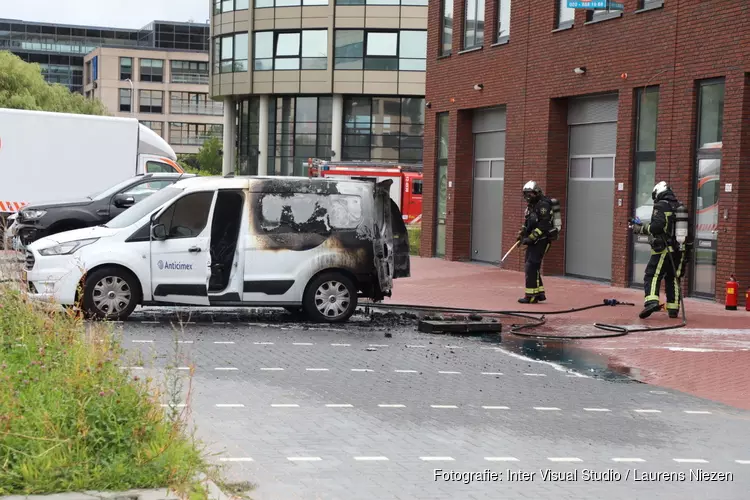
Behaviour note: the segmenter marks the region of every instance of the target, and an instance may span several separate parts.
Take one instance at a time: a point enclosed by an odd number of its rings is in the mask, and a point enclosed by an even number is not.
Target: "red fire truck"
[[[334,179],[369,179],[379,181],[389,178],[393,179],[390,193],[392,198],[400,209],[405,224],[416,224],[420,222],[422,217],[422,190],[423,180],[422,165],[390,162],[338,161],[336,162],[314,159],[308,161],[309,177],[326,177]]]

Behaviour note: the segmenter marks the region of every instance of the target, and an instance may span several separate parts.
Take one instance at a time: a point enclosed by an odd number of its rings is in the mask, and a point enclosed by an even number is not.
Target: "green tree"
[[[21,58],[7,51],[0,51],[0,108],[6,108],[97,115],[108,115],[106,108],[98,99],[87,99],[83,95],[72,92],[66,87],[59,84],[49,84],[44,79],[39,65],[24,62]]]
[[[215,137],[211,137],[205,141],[197,154],[196,158],[198,162],[201,173],[211,175],[221,175],[222,171],[222,154],[221,156],[222,141]]]

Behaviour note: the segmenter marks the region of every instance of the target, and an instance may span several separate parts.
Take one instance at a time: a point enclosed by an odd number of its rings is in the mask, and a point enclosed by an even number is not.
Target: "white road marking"
[[[253,460],[252,458],[248,457],[222,457],[221,456],[220,461],[225,462],[252,462]]]
[[[546,374],[532,373],[524,373],[525,376],[533,376],[542,377],[546,377]]]
[[[371,369],[351,369],[351,371],[356,372],[373,372],[373,370]]]
[[[448,345],[443,346],[446,348],[456,349],[463,348],[462,346],[456,346]]]
[[[482,406],[483,409],[500,409],[505,410],[510,409],[509,407],[505,406]]]
[[[329,345],[334,346],[349,346],[352,344],[343,344],[337,343],[333,343]]]
[[[612,458],[612,461],[617,462],[644,462],[646,461],[640,458]]]
[[[369,344],[369,347],[389,347],[389,345],[375,344]]]
[[[447,409],[454,408],[458,408],[458,406],[454,405],[431,405],[432,408],[441,409]]]
[[[296,342],[292,344],[294,345],[301,346],[305,346],[314,345],[313,343],[297,342]]]
[[[664,394],[669,394],[665,391],[655,390],[651,390],[650,393],[655,394],[663,395]]]
[[[583,461],[579,458],[575,457],[548,457],[548,461],[549,460],[553,462],[581,462]]]
[[[323,459],[320,457],[288,457],[286,458],[290,461],[320,461]]]
[[[244,408],[245,405],[243,404],[216,404],[215,406],[219,408]]]
[[[735,460],[735,462],[739,464],[750,465],[750,460]]]
[[[361,456],[359,457],[354,457],[354,460],[361,461],[388,461],[388,458],[384,456]]]
[[[420,460],[427,461],[454,461],[454,458],[445,456],[434,456],[436,457],[428,456],[423,456],[418,458],[420,458]]]
[[[604,408],[584,408],[585,411],[594,412],[610,412],[611,410]]]
[[[681,347],[666,347],[669,351],[688,352],[702,353],[717,352],[732,352],[732,350],[727,350],[707,349],[703,348]]]
[[[177,407],[182,408],[186,406],[185,404],[175,404],[177,405],[169,404],[161,404],[161,407]]]
[[[158,321],[141,321],[142,324],[160,324],[160,322]]]
[[[675,458],[674,461],[680,463],[708,463],[708,461],[703,459],[687,459]]]
[[[418,373],[418,371],[416,370],[394,370],[394,372],[399,373]]]
[[[425,348],[428,346],[422,345],[407,345],[407,347],[412,348]]]
[[[178,341],[179,344],[192,344],[195,342],[193,341]]]
[[[327,404],[324,406],[331,408],[350,408],[354,406],[351,404]]]
[[[235,342],[233,341],[214,341],[214,344],[235,344]]]
[[[236,371],[239,369],[235,367],[216,367],[215,370],[218,371]]]
[[[378,404],[379,407],[384,408],[403,408],[406,406],[402,404]]]
[[[181,370],[190,370],[190,367],[179,367],[176,369]]]
[[[503,373],[497,372],[483,372],[480,374],[485,375],[495,375],[500,376],[498,375],[503,375]]]
[[[534,407],[535,410],[542,411],[560,411],[560,408],[554,407]]]
[[[635,412],[642,413],[661,413],[661,410],[647,409],[636,409]]]
[[[276,367],[270,367],[266,368],[260,368],[261,371],[284,371],[284,368]]]
[[[274,345],[274,343],[272,342],[254,342],[254,345]]]
[[[489,461],[503,462],[512,461],[518,461],[518,459],[514,457],[484,457],[484,460]]]
[[[685,410],[684,413],[689,414],[712,414],[712,412],[711,411],[693,410]]]
[[[329,371],[329,369],[325,368],[306,368],[306,371]]]
[[[154,340],[132,340],[133,343],[154,343]]]
[[[120,367],[121,369],[128,370],[141,370],[145,369],[143,367],[135,366],[133,367]]]
[[[534,359],[508,351],[502,348],[497,348],[497,351],[514,358],[521,359],[527,362],[539,363],[550,366],[555,370],[567,373],[580,378],[591,378],[591,377],[576,372],[556,363],[551,362],[547,361]]]
[[[437,373],[442,374],[461,374],[461,372],[453,371],[440,371]]]
[[[479,349],[484,350],[500,350],[500,348],[498,347],[482,347]]]
[[[280,408],[296,408],[300,406],[297,404],[271,404],[271,407]]]

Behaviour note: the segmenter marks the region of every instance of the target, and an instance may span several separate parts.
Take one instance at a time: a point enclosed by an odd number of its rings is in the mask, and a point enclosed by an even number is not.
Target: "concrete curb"
[[[92,491],[61,493],[46,495],[24,495],[0,496],[0,500],[181,500],[181,498],[166,488],[158,489],[142,489],[130,490],[122,492],[106,492]],[[209,500],[233,500],[237,497],[232,497],[225,494],[213,481],[204,479],[200,481],[207,487]]]

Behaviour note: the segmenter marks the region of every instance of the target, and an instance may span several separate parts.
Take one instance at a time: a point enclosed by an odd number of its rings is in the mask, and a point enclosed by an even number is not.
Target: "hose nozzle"
[[[604,299],[603,301],[604,305],[613,306],[620,304],[620,302],[616,299],[612,299],[614,298],[610,299]]]

